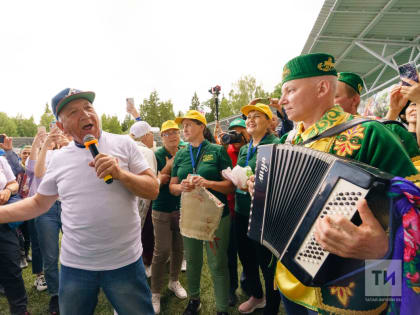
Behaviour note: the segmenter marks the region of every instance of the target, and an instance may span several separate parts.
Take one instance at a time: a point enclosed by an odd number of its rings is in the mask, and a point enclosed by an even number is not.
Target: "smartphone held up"
[[[398,69],[400,76],[400,78],[407,78],[412,80],[416,82],[419,82],[419,75],[416,66],[415,62],[410,62],[399,66]],[[409,86],[410,86],[410,84],[404,81],[402,81],[402,85]]]
[[[135,98],[126,98],[126,110],[129,112],[133,110],[134,108],[135,110],[134,99]]]

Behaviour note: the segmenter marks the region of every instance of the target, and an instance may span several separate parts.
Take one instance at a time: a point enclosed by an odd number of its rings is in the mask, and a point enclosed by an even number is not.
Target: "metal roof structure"
[[[337,72],[348,71],[357,73],[362,77],[365,83],[365,89],[361,97],[366,98],[378,92],[399,81],[398,66],[411,61],[418,63],[417,68],[420,68],[420,0],[326,0],[321,10],[303,49],[302,54],[322,52],[331,54],[335,56]]]

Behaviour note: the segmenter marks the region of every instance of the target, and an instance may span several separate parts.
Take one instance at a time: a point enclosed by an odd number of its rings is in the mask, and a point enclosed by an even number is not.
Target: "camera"
[[[243,136],[242,134],[235,131],[229,131],[229,132],[222,135],[221,138],[221,142],[226,145],[228,144],[239,143],[242,141]]]
[[[221,88],[218,84],[217,86],[210,88],[209,91],[211,94],[218,96],[220,94]]]

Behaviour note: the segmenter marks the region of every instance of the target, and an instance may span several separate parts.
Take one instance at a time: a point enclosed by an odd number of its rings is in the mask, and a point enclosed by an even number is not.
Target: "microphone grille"
[[[83,142],[85,143],[96,139],[93,135],[89,134],[88,134],[83,138]]]

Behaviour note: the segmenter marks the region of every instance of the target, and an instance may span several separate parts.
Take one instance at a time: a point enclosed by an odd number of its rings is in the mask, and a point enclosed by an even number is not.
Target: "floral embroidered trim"
[[[340,134],[335,141],[333,150],[336,155],[343,157],[352,156],[355,150],[359,150],[362,144],[362,141],[364,137],[364,132],[365,128],[361,125],[357,125],[345,131]]]
[[[355,286],[355,284],[356,283],[352,282],[346,287],[334,287],[336,286],[330,287],[330,291],[331,295],[337,295],[337,297],[341,304],[345,307],[347,307],[349,303],[350,297],[354,295],[353,294],[352,290]]]
[[[371,310],[364,310],[366,311],[361,310],[347,309],[349,308],[344,309],[333,306],[326,304],[324,304],[321,288],[315,288],[315,291],[318,303],[318,313],[323,314],[325,314],[324,310],[331,313],[331,314],[352,315],[376,315],[387,309],[388,305],[388,302],[385,302],[375,309]]]

